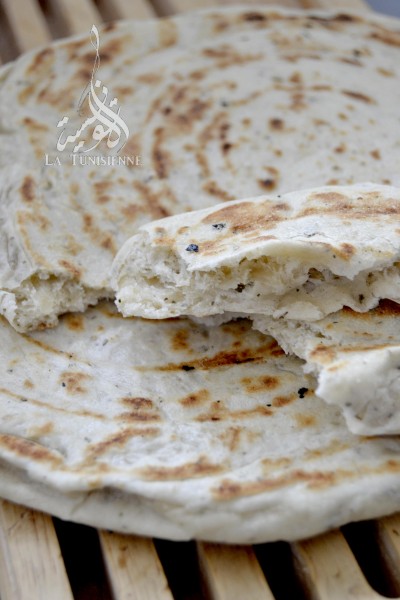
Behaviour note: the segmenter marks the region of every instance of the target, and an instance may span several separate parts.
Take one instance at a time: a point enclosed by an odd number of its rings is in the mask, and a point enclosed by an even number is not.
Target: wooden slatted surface
[[[244,598],[251,600],[296,600],[298,592],[282,592],[263,570],[252,547],[233,547],[203,543],[197,544],[197,567],[203,586],[194,591],[193,586],[177,588],[173,581],[169,582],[153,540],[99,531],[99,540],[104,569],[110,585],[102,590],[97,586],[83,590],[75,581],[73,594],[59,543],[51,517],[0,500],[0,600],[7,600],[150,600],[199,600],[206,596],[211,600],[232,600]],[[234,4],[236,0],[155,0],[151,3],[146,0],[51,0],[0,0],[0,17],[3,21],[0,39],[0,62],[8,60],[19,53],[43,44],[57,36],[89,31],[93,23],[119,18],[141,19],[211,6]],[[372,589],[361,570],[342,532],[336,531],[311,539],[290,545],[292,564],[281,564],[282,578],[292,566],[305,598],[313,600],[375,600],[385,597]],[[378,547],[383,569],[392,597],[400,596],[400,515],[376,521],[376,537],[368,542]],[[369,10],[365,0],[280,0],[279,5],[324,8],[338,7],[357,10]],[[170,561],[178,576],[184,581],[186,575],[174,561],[173,555]]]
[[[107,532],[100,532],[100,539],[107,571],[114,597],[120,600],[173,600],[163,569],[152,541],[147,539]]]
[[[198,543],[199,562],[202,575],[209,594],[213,600],[231,600],[235,598],[252,598],[266,600],[275,600],[263,574],[252,547],[230,546],[207,543]]]
[[[51,518],[41,513],[17,506],[5,501],[0,501],[0,600],[16,600],[20,599],[41,600],[53,598],[59,600],[72,600],[72,594],[62,558],[60,549]]]

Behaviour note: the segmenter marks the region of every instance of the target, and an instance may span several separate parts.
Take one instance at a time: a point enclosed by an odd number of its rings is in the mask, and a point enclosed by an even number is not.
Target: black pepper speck
[[[308,388],[303,387],[298,390],[298,394],[301,399],[304,398],[305,394],[308,392]]]
[[[218,224],[213,224],[212,227],[217,230],[221,230],[226,227],[226,224],[224,223],[216,223]]]
[[[186,251],[191,252],[198,252],[199,250],[199,249],[198,245],[194,244],[190,244],[188,245],[190,246],[186,247]]]

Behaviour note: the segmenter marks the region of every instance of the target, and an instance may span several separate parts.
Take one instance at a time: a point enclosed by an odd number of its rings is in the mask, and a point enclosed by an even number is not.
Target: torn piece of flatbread
[[[244,320],[210,328],[182,319],[155,321],[122,318],[112,304],[102,304],[84,313],[64,316],[57,328],[21,335],[0,319],[0,496],[75,521],[113,530],[179,540],[194,538],[233,543],[251,543],[304,538],[351,521],[382,516],[400,509],[400,437],[361,437],[350,434],[338,409],[327,404],[314,395],[315,377],[303,373],[300,359],[286,356],[273,339],[251,329],[251,324]]]
[[[318,378],[317,395],[329,403],[340,407],[350,430],[355,433],[365,435],[400,433],[400,305],[389,301],[382,301],[379,306],[365,313],[361,313],[345,308],[316,322],[310,322],[272,318],[263,315],[253,316],[253,324],[256,329],[273,335],[287,352],[297,355],[306,361],[305,371],[314,373]]]
[[[375,306],[382,297],[400,302],[400,189],[372,184],[359,184],[352,186],[338,186],[299,191],[279,196],[270,195],[248,200],[229,202],[213,208],[176,216],[146,225],[122,247],[114,262],[113,273],[118,308],[124,316],[134,315],[149,318],[163,318],[181,315],[201,317],[228,313],[262,314],[306,321],[315,321],[346,306],[364,312]]]
[[[367,183],[346,187],[323,188],[229,203],[210,209],[174,217],[147,225],[124,245],[113,264],[118,307],[124,315],[160,318],[183,315],[206,319],[209,324],[228,320],[239,314],[253,319],[255,327],[274,336],[286,351],[296,354],[307,361],[307,369],[318,375],[317,394],[328,402],[341,406],[351,432],[366,434],[400,433],[400,334],[396,304],[391,311],[375,308],[381,298],[400,302],[400,189]]]
[[[99,28],[100,67],[95,77],[108,89],[109,99],[115,96],[130,137],[118,156],[112,154],[104,140],[92,152],[71,157],[74,143],[59,152],[56,147],[61,130],[56,125],[65,117],[69,119],[66,134],[75,135],[90,114],[87,99],[78,113],[77,106],[90,81],[96,55],[88,34],[57,42],[23,56],[0,71],[0,311],[19,331],[56,324],[59,313],[82,309],[110,293],[109,268],[117,250],[144,222],[192,209],[210,206],[220,201],[256,195],[272,189],[277,192],[335,183],[346,184],[369,179],[400,185],[400,164],[398,140],[400,57],[399,21],[371,14],[358,15],[332,11],[304,11],[244,6],[187,14],[168,19],[107,24]],[[80,141],[93,142],[89,127]],[[140,157],[140,167],[126,161]]]

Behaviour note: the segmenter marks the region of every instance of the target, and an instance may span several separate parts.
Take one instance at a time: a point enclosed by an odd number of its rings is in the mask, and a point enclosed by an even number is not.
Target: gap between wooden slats
[[[5,13],[10,24],[17,48],[21,53],[49,42],[51,38],[45,19],[36,0],[1,0]]]
[[[0,594],[1,600],[40,600],[53,598],[59,600],[72,600],[73,598],[52,520],[49,516],[5,501],[0,501]]]
[[[384,572],[387,579],[390,583],[393,593],[400,596],[400,513],[392,516],[386,517],[375,522],[376,530],[377,542],[381,553]]]
[[[128,536],[110,532],[100,531],[99,536],[105,564],[113,594],[114,600],[173,600],[165,575],[152,540],[133,536]]]
[[[382,596],[370,588],[358,564],[345,539],[340,531],[334,531],[315,538],[298,542],[292,544],[292,550],[295,561],[295,568],[298,576],[308,593],[311,600],[382,600]]]
[[[267,583],[254,551],[251,546],[232,546],[199,542],[197,546],[200,569],[205,586],[212,600],[228,600],[246,598],[260,600],[275,600]]]
[[[102,17],[91,0],[48,0],[56,22],[56,26],[63,35],[71,35],[90,31],[93,24],[97,25],[102,22]]]

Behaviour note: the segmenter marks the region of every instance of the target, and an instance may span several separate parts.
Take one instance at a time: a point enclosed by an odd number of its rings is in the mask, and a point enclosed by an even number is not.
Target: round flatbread
[[[0,323],[2,382],[0,393],[0,496],[53,513],[57,516],[105,528],[179,540],[193,538],[235,543],[250,543],[306,537],[353,520],[375,517],[396,511],[400,505],[400,437],[373,438],[351,435],[338,409],[327,405],[313,394],[314,378],[303,374],[300,360],[286,356],[273,339],[251,330],[251,324],[244,320],[210,329],[183,319],[159,322],[122,318],[111,304],[103,304],[82,314],[64,316],[57,328],[26,335],[17,334],[7,323]]]
[[[100,66],[97,71],[93,34],[61,41],[23,56],[0,72],[0,240],[0,312],[20,331],[56,324],[59,313],[83,309],[103,297],[112,297],[109,275],[112,258],[125,240],[144,222],[180,212],[210,206],[218,202],[257,195],[265,191],[285,192],[301,188],[372,180],[376,183],[400,184],[398,129],[400,32],[396,19],[314,11],[305,12],[266,8],[235,7],[184,15],[163,20],[105,25],[98,31]],[[94,150],[86,152],[105,124],[97,119],[76,136],[93,112],[86,96],[90,82],[105,106],[118,101],[119,114],[130,134],[118,156],[104,138]],[[67,134],[76,140],[57,150],[58,142],[66,143]],[[85,145],[74,154],[73,150],[81,141]]]

